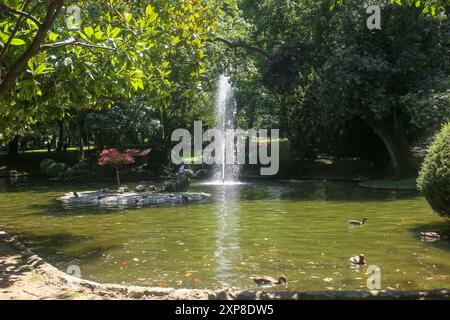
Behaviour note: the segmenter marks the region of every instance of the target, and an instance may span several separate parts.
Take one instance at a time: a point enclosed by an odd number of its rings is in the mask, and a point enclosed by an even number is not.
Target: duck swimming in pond
[[[363,221],[353,220],[349,220],[348,224],[353,225],[363,225],[369,220],[365,217],[361,220]]]
[[[366,262],[364,254],[359,254],[361,255],[353,255],[349,260],[354,264],[362,265],[366,264]]]
[[[421,232],[421,236],[433,238],[440,238],[440,235],[436,232]]]
[[[439,241],[441,237],[440,234],[439,234],[435,232],[421,232],[421,241],[426,242],[434,242]]]
[[[254,276],[250,278],[259,286],[266,286],[283,285],[287,286],[287,278],[284,276],[280,276],[278,280],[268,276]]]

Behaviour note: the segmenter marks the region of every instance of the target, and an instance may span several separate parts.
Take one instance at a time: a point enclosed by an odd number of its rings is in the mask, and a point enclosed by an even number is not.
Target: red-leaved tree
[[[116,169],[116,175],[118,186],[120,186],[120,170],[123,166],[135,163],[134,157],[138,156],[140,153],[140,151],[135,149],[129,149],[122,153],[115,149],[106,149],[101,152],[101,156],[98,160],[98,164],[102,166],[109,165]]]

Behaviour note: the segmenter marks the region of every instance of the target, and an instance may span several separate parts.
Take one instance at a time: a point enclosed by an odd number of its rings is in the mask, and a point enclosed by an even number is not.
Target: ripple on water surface
[[[362,189],[351,183],[296,181],[253,182],[230,185],[212,184],[198,184],[191,188],[214,195],[202,203],[127,210],[111,210],[94,207],[62,206],[54,199],[61,194],[70,191],[75,187],[48,184],[41,181],[32,181],[10,184],[0,180],[0,224],[7,231],[19,234],[25,243],[45,259],[65,271],[70,264],[80,265],[82,277],[97,281],[168,287],[213,288],[228,286],[252,290],[254,286],[249,277],[256,274],[274,276],[285,275],[289,281],[289,290],[353,290],[366,288],[366,267],[353,267],[348,260],[351,255],[364,253],[369,264],[381,267],[382,287],[405,290],[450,287],[450,245],[447,239],[432,243],[420,242],[420,231],[436,231],[449,234],[450,226],[430,210],[425,200],[415,192],[398,192]],[[347,220],[369,218],[369,222],[363,226],[347,226]],[[76,190],[94,190],[98,185],[78,185]]]

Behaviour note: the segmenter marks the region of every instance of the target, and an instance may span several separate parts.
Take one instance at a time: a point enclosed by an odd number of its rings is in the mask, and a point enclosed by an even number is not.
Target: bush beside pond
[[[46,172],[47,167],[56,162],[54,161],[56,160],[50,159],[45,159],[41,161],[39,167],[41,172],[44,173]]]
[[[418,179],[418,187],[424,194],[432,209],[441,215],[450,218],[450,123],[449,121],[436,136],[435,140],[430,147],[427,155],[423,163],[419,178]]]
[[[52,178],[54,178],[58,177],[59,174],[65,171],[67,167],[66,166],[64,163],[54,163],[50,165],[49,165],[46,170],[46,175]]]
[[[55,160],[49,159],[44,159],[40,164],[40,169],[42,173],[49,177],[54,178],[58,177],[59,174],[64,172],[65,170],[66,172],[67,166],[63,163],[53,161]]]

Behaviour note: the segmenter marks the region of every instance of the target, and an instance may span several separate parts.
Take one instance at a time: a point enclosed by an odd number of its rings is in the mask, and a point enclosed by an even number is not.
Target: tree
[[[289,129],[299,120],[307,120],[312,124],[319,122],[322,128],[339,130],[354,121],[359,121],[372,129],[383,142],[389,154],[398,177],[407,176],[417,172],[410,148],[409,140],[418,128],[424,128],[432,123],[434,127],[449,117],[448,86],[441,85],[449,80],[448,45],[446,41],[449,30],[448,20],[446,14],[424,16],[421,9],[414,6],[399,6],[394,4],[383,9],[383,30],[368,31],[365,23],[367,18],[363,5],[357,2],[347,2],[330,10],[329,1],[307,1],[300,3],[265,0],[253,5],[253,11],[248,17],[256,27],[250,43],[257,44],[268,53],[268,59],[260,60],[265,86],[282,96],[282,101],[288,102],[285,114],[296,113],[298,117],[289,117]],[[304,126],[308,133],[308,122],[300,122],[297,126]],[[246,6],[253,2],[245,1]]]
[[[402,5],[413,6],[417,8],[421,8],[423,14],[433,16],[437,15],[437,14],[445,12],[450,4],[450,0],[387,0],[386,3],[393,5]],[[337,5],[342,6],[345,0],[333,0],[333,1],[330,7],[331,11]]]
[[[135,96],[130,102],[118,102],[109,109],[89,112],[86,116],[84,123],[84,130],[93,141],[98,149],[117,147],[120,148],[131,145],[141,145],[149,141],[156,136],[161,127],[158,119],[158,115],[155,109],[151,106],[147,104],[146,97],[142,96]]]
[[[109,149],[101,151],[101,156],[98,160],[98,164],[101,166],[108,165],[112,166],[116,171],[116,177],[119,188],[120,186],[120,170],[123,166],[135,163],[134,157],[139,155],[140,151],[133,149],[129,149],[122,153],[121,153],[116,149]]]
[[[357,20],[343,25],[346,35],[340,39],[341,47],[325,63],[321,71],[322,83],[321,97],[326,111],[335,115],[334,119],[349,117],[357,117],[368,124],[383,141],[390,155],[397,176],[401,177],[415,174],[417,169],[413,159],[408,138],[408,128],[412,127],[410,120],[414,117],[418,118],[422,116],[424,107],[406,108],[404,97],[414,93],[425,97],[437,87],[436,83],[449,75],[444,73],[448,68],[447,54],[443,48],[445,34],[448,30],[440,19],[420,16],[420,11],[413,8],[389,7],[384,10],[383,30],[368,35],[364,27],[358,27]],[[353,8],[347,8],[347,16],[355,12]],[[441,106],[448,110],[449,104]]]
[[[1,75],[0,116],[2,133],[7,140],[18,130],[12,123],[19,123],[24,130],[37,121],[46,121],[63,117],[69,109],[104,108],[119,100],[129,99],[136,91],[146,91],[152,99],[157,98],[167,109],[167,102],[177,84],[170,80],[171,72],[182,73],[185,81],[191,84],[198,84],[202,72],[203,48],[210,32],[214,29],[215,19],[211,9],[201,0],[192,0],[180,2],[158,1],[138,1],[132,5],[119,0],[99,1],[54,1],[49,2],[25,1],[1,1],[2,16],[6,18],[0,22]],[[68,4],[81,7],[81,26],[74,29],[66,25]],[[48,16],[48,11],[52,13],[51,20]]]
[[[23,5],[18,1],[12,1],[11,6],[7,5],[7,2],[2,0],[0,3],[0,14],[5,15],[17,15],[18,17],[14,26],[8,19],[2,23],[3,30],[10,30],[9,34],[1,32],[2,42],[2,51],[0,57],[0,76],[2,71],[4,61],[9,50],[10,46],[18,46],[25,45],[25,41],[18,37],[20,35],[22,26],[26,24],[28,30],[36,30],[35,35],[29,40],[31,40],[26,50],[15,59],[13,61],[9,67],[4,78],[0,77],[0,100],[3,100],[10,90],[14,87],[19,76],[24,70],[29,60],[33,58],[38,52],[42,50],[41,46],[48,34],[60,12],[64,4],[64,0],[58,0],[50,1],[47,6],[40,2],[34,5],[33,9],[28,12],[22,11],[31,5],[31,1],[26,1]],[[42,22],[29,12],[40,9],[44,17]]]

